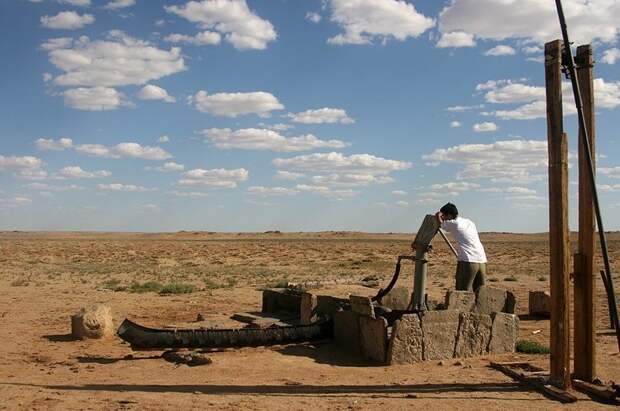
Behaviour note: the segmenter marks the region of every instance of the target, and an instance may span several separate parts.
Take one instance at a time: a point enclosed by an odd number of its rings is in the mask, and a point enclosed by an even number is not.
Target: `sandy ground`
[[[557,409],[612,409],[578,393],[579,403],[563,406],[516,384],[512,380],[488,367],[490,361],[524,360],[547,367],[548,356],[514,354],[462,360],[434,361],[408,366],[371,366],[337,351],[330,343],[218,351],[210,354],[214,364],[196,367],[178,366],[158,358],[161,352],[134,352],[117,338],[107,340],[71,341],[69,316],[92,302],[105,302],[112,307],[117,325],[125,316],[146,325],[156,326],[193,321],[200,312],[213,324],[230,325],[229,316],[235,312],[260,310],[261,288],[286,281],[337,279],[341,281],[360,279],[373,273],[388,283],[396,255],[408,253],[412,235],[347,233],[227,234],[185,232],[170,234],[54,233],[12,233],[0,234],[0,409],[13,410],[60,409],[361,409]],[[494,234],[482,235],[490,260],[488,272],[491,284],[513,290],[519,298],[519,314],[527,313],[527,291],[548,289],[548,249],[545,235]],[[429,292],[432,298],[441,299],[446,289],[453,286],[454,262],[446,247],[438,241],[431,257]],[[598,335],[597,340],[598,375],[604,380],[620,381],[620,359],[613,335]],[[151,292],[110,291],[148,280],[195,284],[198,292],[164,296]],[[549,321],[522,318],[520,337],[548,344]],[[312,291],[330,295],[374,294],[377,290],[355,285],[338,284]],[[606,300],[599,280],[597,313],[599,329],[609,328]],[[620,234],[610,235],[610,249],[613,262],[620,260]],[[400,284],[411,284],[411,275],[402,279]]]

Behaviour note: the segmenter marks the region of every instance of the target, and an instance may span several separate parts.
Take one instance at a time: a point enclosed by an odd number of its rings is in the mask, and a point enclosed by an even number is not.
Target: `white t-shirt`
[[[457,244],[458,261],[481,263],[486,263],[487,260],[484,248],[481,242],[475,225],[471,220],[460,217],[455,218],[457,219],[444,221],[441,225],[442,229],[452,234]]]

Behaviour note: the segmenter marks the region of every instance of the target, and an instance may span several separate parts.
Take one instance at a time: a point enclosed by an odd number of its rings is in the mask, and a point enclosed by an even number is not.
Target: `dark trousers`
[[[472,262],[458,261],[456,272],[456,290],[467,291],[477,291],[481,286],[485,284],[486,268],[486,263],[476,263]]]

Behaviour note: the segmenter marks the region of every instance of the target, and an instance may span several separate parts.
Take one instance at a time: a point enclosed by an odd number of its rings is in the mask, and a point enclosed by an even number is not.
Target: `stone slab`
[[[514,313],[516,310],[516,299],[513,293],[503,289],[487,286],[481,286],[476,294],[476,303],[474,309],[475,312],[482,314],[487,314],[489,315],[495,312],[499,312]]]
[[[335,312],[345,309],[350,306],[349,300],[347,299],[339,298],[331,296],[317,295],[317,301],[316,312],[318,316],[327,316],[331,317]]]
[[[519,320],[517,315],[499,312],[492,314],[492,323],[491,338],[489,344],[489,352],[495,354],[515,352],[515,350],[519,329]]]
[[[529,306],[529,314],[535,316],[543,316],[550,317],[551,298],[549,292],[543,291],[530,291],[528,300]]]
[[[439,311],[430,311],[425,313],[421,318],[423,336],[424,356],[424,360],[436,360],[453,358],[455,350],[456,338],[458,332],[460,320],[460,312],[456,310],[441,310]]]
[[[301,295],[300,308],[300,324],[305,325],[310,324],[316,321],[318,317],[316,312],[317,304],[317,296],[310,293],[304,293]]]
[[[469,312],[461,312],[460,317],[460,322],[455,351],[455,357],[461,358],[478,356],[486,354],[487,352],[491,335],[492,323],[491,316],[484,314],[480,314]]]
[[[391,335],[388,346],[387,359],[387,364],[410,364],[423,361],[423,337],[421,323],[418,314],[405,314],[400,319],[396,320],[393,326]]]
[[[456,310],[464,312],[469,312],[473,310],[475,306],[476,300],[476,293],[469,291],[464,291],[450,290],[446,292],[445,301],[444,305],[446,309],[451,310]]]
[[[405,310],[408,308],[411,298],[411,293],[407,287],[395,287],[387,294],[381,299],[381,305],[389,308],[393,310]]]
[[[267,313],[282,311],[285,311],[299,314],[301,306],[301,296],[298,294],[289,293],[284,291],[274,290],[269,289],[263,291],[262,308],[262,312]]]
[[[383,364],[386,362],[388,324],[386,319],[381,317],[375,319],[365,316],[359,316],[360,344],[362,355],[365,359]]]
[[[359,296],[351,295],[350,298],[351,309],[352,311],[366,317],[375,318],[374,307],[370,298],[368,297]]]
[[[333,312],[334,330],[334,340],[336,345],[352,355],[361,355],[359,320],[360,315],[351,311],[339,311],[334,313]]]

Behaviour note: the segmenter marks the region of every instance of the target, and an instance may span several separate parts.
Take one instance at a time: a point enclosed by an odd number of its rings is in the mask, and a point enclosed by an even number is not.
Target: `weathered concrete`
[[[359,319],[360,315],[351,311],[338,311],[333,314],[334,328],[334,339],[337,346],[346,350],[346,352],[352,355],[360,355],[361,351],[359,323]]]
[[[506,290],[487,286],[481,286],[476,294],[476,303],[474,309],[475,312],[482,314],[487,314],[489,315],[495,312],[501,312],[514,313],[516,309],[516,299],[513,293]]]
[[[392,330],[392,334],[388,345],[387,362],[390,364],[406,364],[419,362],[423,361],[423,337],[421,323],[418,314],[405,314],[400,319],[395,321]]]
[[[474,292],[466,291],[449,290],[446,293],[444,305],[446,309],[451,310],[456,310],[466,312],[472,311],[474,309],[476,301],[476,296]]]
[[[295,313],[300,313],[301,305],[301,295],[279,290],[264,290],[263,293],[262,308],[262,312],[269,313],[281,311],[285,311]]]
[[[441,310],[439,311],[430,311],[424,314],[421,319],[424,351],[423,355],[425,360],[449,359],[454,356],[456,340],[460,321],[460,312],[455,310]]]
[[[493,314],[491,337],[489,344],[489,352],[494,353],[506,353],[515,351],[516,342],[518,337],[519,321],[517,315],[498,312]]]
[[[411,294],[408,288],[404,287],[395,287],[387,294],[382,298],[381,303],[382,306],[387,307],[393,310],[405,310],[408,308],[411,298]]]
[[[530,291],[528,300],[529,304],[529,314],[535,316],[544,316],[549,317],[550,315],[551,300],[549,292],[543,291]]]
[[[71,321],[72,337],[80,339],[94,338],[95,339],[113,336],[115,333],[113,322],[112,312],[109,306],[102,304],[96,304],[82,309],[75,315],[71,316]]]
[[[300,324],[305,325],[310,324],[317,320],[316,307],[317,309],[317,296],[310,293],[304,293],[301,295],[300,308]]]
[[[478,356],[486,354],[488,348],[491,335],[492,321],[489,315],[466,312],[461,312],[460,317],[460,322],[459,331],[457,337],[456,347],[454,356],[460,358]]]
[[[381,317],[375,319],[365,316],[360,316],[359,321],[360,339],[362,355],[365,359],[383,364],[386,362],[387,340],[387,334],[388,324],[386,319]]]
[[[332,316],[335,312],[348,308],[350,303],[349,303],[348,299],[339,298],[331,296],[317,295],[317,303],[316,312],[318,316]]]
[[[368,297],[359,296],[351,295],[350,298],[351,310],[354,312],[367,317],[375,318],[374,307],[370,298]]]

